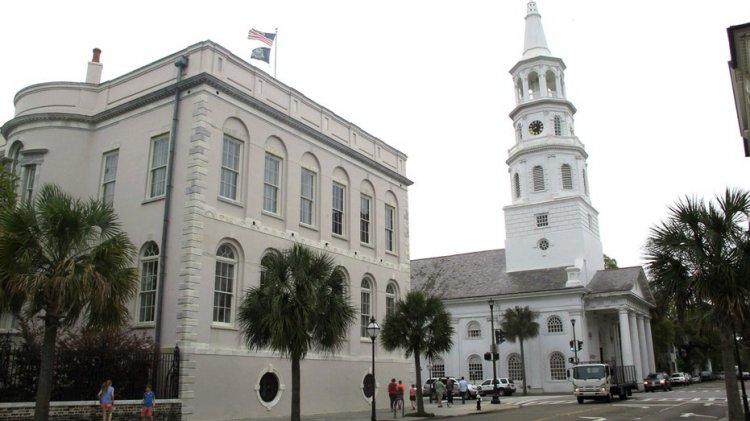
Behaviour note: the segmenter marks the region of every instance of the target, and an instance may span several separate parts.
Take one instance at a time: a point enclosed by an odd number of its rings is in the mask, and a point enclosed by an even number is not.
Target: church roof
[[[648,302],[654,304],[654,299],[649,287],[648,282],[642,267],[638,266],[630,267],[597,271],[590,283],[586,286],[592,294],[602,293],[623,292],[632,291],[641,296]]]
[[[450,299],[559,290],[565,289],[567,274],[564,267],[523,271],[507,273],[504,249],[491,250],[447,256],[411,260],[411,287],[421,289],[443,299]]]

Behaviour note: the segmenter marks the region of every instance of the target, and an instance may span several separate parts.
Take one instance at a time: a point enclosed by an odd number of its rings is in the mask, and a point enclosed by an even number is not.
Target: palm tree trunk
[[[424,410],[422,390],[421,365],[420,358],[420,353],[415,350],[414,353],[415,368],[416,374],[416,385],[417,389],[416,392],[417,414],[423,414]]]
[[[734,368],[737,363],[735,359],[734,340],[734,333],[729,324],[724,324],[720,329],[722,362],[725,374],[725,384],[727,399],[727,416],[729,421],[739,421],[744,420],[744,416],[740,397],[737,377]]]
[[[48,421],[52,387],[52,382],[55,354],[55,348],[59,325],[59,321],[57,317],[48,315],[45,317],[44,334],[41,350],[39,379],[37,389],[34,417],[34,421]]]
[[[523,342],[523,338],[519,338],[520,347],[521,355],[521,359],[523,383],[523,395],[526,396],[527,394],[526,380],[525,359],[524,346]]]
[[[300,384],[300,358],[294,355],[291,357],[292,363],[292,388],[291,417],[291,421],[300,421],[301,413],[301,404],[300,406],[301,398],[300,393],[301,389]]]

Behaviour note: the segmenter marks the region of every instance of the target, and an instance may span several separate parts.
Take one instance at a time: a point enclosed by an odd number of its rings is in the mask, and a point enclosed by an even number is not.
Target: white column
[[[541,68],[539,71],[540,92],[540,96],[543,97],[548,97],[547,88],[546,72],[546,68]]]
[[[645,331],[644,320],[644,315],[637,315],[637,324],[639,337],[640,351],[642,372],[644,376],[651,372],[650,366],[650,362],[648,356],[648,350]]]
[[[649,372],[655,372],[656,370],[655,360],[651,327],[651,321],[650,317],[646,317],[644,322],[648,352],[649,366]]]
[[[555,73],[555,79],[556,93],[556,97],[560,98],[564,98],[564,96],[562,90],[562,86],[561,82],[560,75],[559,73]]]
[[[631,336],[633,357],[633,363],[635,367],[636,376],[636,380],[644,378],[641,361],[641,357],[637,324],[636,320],[636,316],[634,312],[628,312],[629,321],[630,335]]]
[[[633,358],[632,347],[629,323],[627,310],[623,308],[619,310],[619,318],[621,342],[622,364],[627,366],[628,365],[634,365]]]
[[[528,74],[525,74],[521,76],[523,91],[523,100],[528,102],[529,98],[529,91],[528,78]]]

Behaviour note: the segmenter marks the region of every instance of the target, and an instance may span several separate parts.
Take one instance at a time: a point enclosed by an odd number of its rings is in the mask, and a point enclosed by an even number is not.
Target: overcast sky
[[[266,63],[249,59],[251,50],[263,44],[246,38],[250,27],[269,32],[279,29],[277,79],[408,155],[407,176],[415,182],[409,191],[411,258],[421,258],[505,247],[505,233],[502,208],[512,201],[506,160],[515,138],[509,114],[515,104],[509,69],[521,58],[527,0],[480,1],[392,0],[375,1],[169,1],[93,2],[73,1],[16,1],[5,4],[0,32],[4,57],[0,82],[0,121],[12,119],[14,93],[31,84],[53,81],[83,81],[93,47],[102,48],[103,80],[110,80],[207,38],[272,74]],[[666,216],[668,206],[684,195],[711,197],[727,186],[749,188],[750,158],[744,158],[727,67],[729,55],[726,27],[750,22],[749,0],[692,1],[664,0],[596,1],[590,0],[538,0],[550,53],[565,60],[567,97],[577,108],[575,132],[587,148],[591,199],[599,214],[603,249],[623,267],[642,264],[642,249],[650,227]]]

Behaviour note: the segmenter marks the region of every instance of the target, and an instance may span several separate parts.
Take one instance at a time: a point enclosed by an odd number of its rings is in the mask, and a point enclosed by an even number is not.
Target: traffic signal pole
[[[578,347],[578,341],[576,340],[575,327],[575,319],[571,319],[573,334],[573,348],[575,360],[574,360],[577,365],[579,361],[577,353]]]

